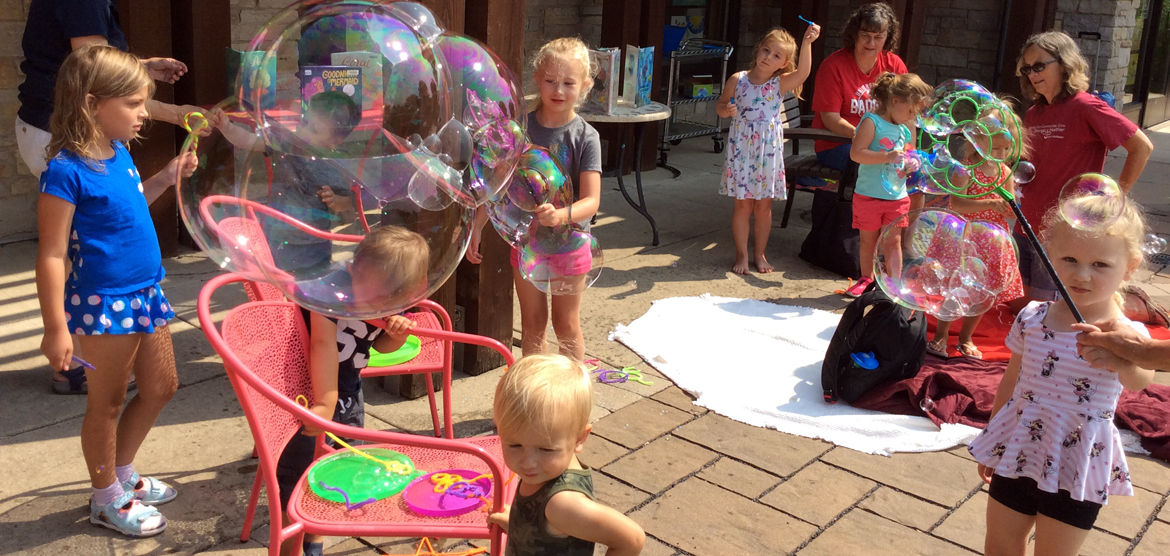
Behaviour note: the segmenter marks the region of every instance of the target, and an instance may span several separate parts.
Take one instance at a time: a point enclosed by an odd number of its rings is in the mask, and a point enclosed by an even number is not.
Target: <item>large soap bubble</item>
[[[1116,181],[1106,175],[1094,173],[1085,173],[1072,178],[1062,187],[1058,200],[1059,211],[1062,218],[1077,230],[1096,231],[1107,228],[1118,220],[1124,209],[1125,196]],[[1091,198],[1091,202],[1081,202],[1081,199]]]
[[[591,234],[578,230],[572,232],[567,241],[553,252],[541,252],[539,248],[530,243],[520,250],[519,269],[522,277],[541,291],[553,295],[572,295],[579,294],[592,285],[600,275],[603,263],[603,253],[596,240]]]
[[[572,182],[547,149],[529,143],[520,158],[518,166],[507,186],[498,196],[487,204],[489,218],[496,229],[505,240],[516,249],[522,249],[531,243],[539,253],[556,253],[568,242],[572,228],[571,224],[552,227],[540,225],[535,216],[535,210],[545,203],[557,208],[571,207],[573,200]]]
[[[1020,160],[1023,132],[1022,123],[1009,104],[998,98],[976,83],[963,80],[951,80],[935,89],[935,102],[919,115],[919,125],[922,130],[919,143],[921,163],[917,174],[909,178],[909,182],[918,184],[918,190],[933,194],[943,194],[967,197],[984,195],[983,193],[967,195],[968,187],[975,184],[994,189],[1003,188],[1013,177]],[[983,178],[977,178],[974,169],[990,165],[999,168],[990,172],[982,171]],[[1026,169],[1020,175],[1030,180]]]
[[[1010,285],[1017,264],[1015,248],[1008,232],[996,225],[985,222],[969,222],[957,213],[942,209],[925,209],[910,212],[885,227],[879,236],[874,261],[874,277],[884,292],[901,305],[926,312],[946,321],[982,314],[995,305],[997,295]]]

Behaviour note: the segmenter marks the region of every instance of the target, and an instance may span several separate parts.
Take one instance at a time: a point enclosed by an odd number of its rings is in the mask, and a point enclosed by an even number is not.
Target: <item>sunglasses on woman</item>
[[[1035,73],[1042,72],[1049,64],[1059,61],[1054,59],[1047,61],[1034,63],[1036,64],[1022,66],[1020,69],[1021,73],[1026,76]]]

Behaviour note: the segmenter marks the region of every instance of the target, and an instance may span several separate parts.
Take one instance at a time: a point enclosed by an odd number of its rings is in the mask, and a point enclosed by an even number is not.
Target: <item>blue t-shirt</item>
[[[899,178],[896,170],[890,162],[881,164],[863,164],[859,166],[855,192],[869,197],[886,200],[898,200],[907,196],[905,185],[906,180],[904,176]],[[887,152],[909,146],[912,138],[910,130],[904,125],[891,123],[871,112],[865,114],[860,121],[871,120],[875,127],[874,137],[868,148],[876,152]]]
[[[125,51],[129,49],[121,27],[115,0],[32,0],[28,8],[28,16],[22,40],[24,59],[19,66],[26,79],[18,88],[19,108],[17,114],[23,121],[48,132],[55,97],[55,84],[59,67],[73,50],[69,39],[88,36],[104,36],[110,45]]]
[[[108,294],[125,294],[153,285],[163,279],[165,272],[162,266],[160,249],[139,174],[126,147],[121,142],[113,142],[115,157],[101,162],[102,167],[98,170],[74,153],[64,150],[50,160],[40,182],[40,191],[64,199],[75,206],[68,248],[73,270],[67,284],[79,293]]]

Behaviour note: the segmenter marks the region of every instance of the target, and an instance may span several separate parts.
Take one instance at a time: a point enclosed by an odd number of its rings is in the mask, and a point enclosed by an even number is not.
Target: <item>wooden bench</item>
[[[810,127],[812,116],[801,116],[799,101],[790,91],[784,98],[783,107],[784,139],[792,145],[792,154],[786,156],[784,161],[787,186],[785,206],[780,228],[786,227],[790,217],[796,191],[810,192],[832,186],[815,187],[798,184],[796,178],[807,177],[836,181],[838,187],[844,186],[852,188],[856,180],[857,164],[851,161],[844,172],[821,164],[814,153],[801,154],[799,142],[803,140],[824,140],[850,144],[852,138],[835,133],[826,129],[814,129]]]

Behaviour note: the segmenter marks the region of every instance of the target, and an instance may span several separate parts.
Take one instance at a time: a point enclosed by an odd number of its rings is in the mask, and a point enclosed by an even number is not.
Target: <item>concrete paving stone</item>
[[[1132,556],[1164,556],[1170,553],[1170,524],[1156,520],[1145,533],[1140,541],[1132,553]]]
[[[848,449],[837,447],[821,458],[824,462],[841,467],[878,482],[947,507],[952,507],[983,483],[977,474],[977,467],[972,461],[943,452],[909,453],[897,453],[890,457],[870,455]]]
[[[674,547],[648,536],[641,552],[639,556],[673,556],[678,554],[678,550]],[[607,553],[605,548],[599,546],[595,554],[597,556],[602,556]]]
[[[923,531],[928,531],[947,513],[948,509],[905,494],[887,486],[882,486],[860,503],[859,507],[907,526]]]
[[[650,494],[624,484],[604,473],[595,470],[593,474],[594,493],[598,502],[624,513],[628,512],[638,505],[650,498]]]
[[[951,454],[973,462],[977,462],[976,461],[969,451],[965,445],[960,445],[944,451]]]
[[[598,383],[593,385],[593,404],[614,412],[643,399],[645,396],[640,395],[629,390],[602,383]]]
[[[708,412],[708,409],[694,404],[692,398],[684,391],[680,388],[673,385],[655,394],[651,398],[681,410],[686,411],[694,415],[702,415]]]
[[[735,460],[729,457],[722,457],[711,466],[702,470],[698,475],[698,477],[737,493],[745,497],[753,500],[760,496],[763,492],[780,482],[780,478]]]
[[[690,442],[669,436],[665,436],[602,468],[604,472],[649,493],[659,493],[677,481],[699,470],[718,457],[716,453]]]
[[[1161,510],[1158,515],[1158,519],[1170,523],[1170,501],[1165,501],[1167,502],[1163,502],[1163,506]]]
[[[1153,515],[1157,505],[1161,502],[1162,496],[1148,491],[1139,487],[1134,487],[1134,496],[1110,496],[1108,502],[1100,511],[1095,527],[1110,532],[1127,539],[1132,539],[1138,534],[1148,519]]]
[[[760,499],[761,502],[819,526],[825,526],[842,512],[855,504],[878,484],[820,462],[815,462],[800,471]]]
[[[1088,536],[1078,552],[1078,556],[1127,556],[1130,545],[1130,541],[1123,539],[1099,529],[1093,529]],[[1035,543],[1034,540],[1029,545],[1034,548]]]
[[[637,448],[689,421],[693,416],[688,413],[650,399],[643,399],[614,412],[594,424],[593,433],[629,448]]]
[[[611,442],[599,436],[592,435],[587,439],[583,452],[577,455],[580,462],[594,469],[598,469],[608,464],[622,456],[630,452],[630,449]]]
[[[787,434],[738,422],[714,413],[709,413],[678,429],[674,434],[779,476],[788,476],[828,450],[831,445],[821,441]]]
[[[865,547],[865,556],[909,556],[913,555],[932,556],[971,555],[966,549],[863,510],[854,509],[824,531],[799,552],[799,556],[837,556],[843,554],[857,554],[859,547]]]
[[[242,543],[237,539],[231,539],[198,553],[211,556],[268,556],[268,548],[254,540],[250,540],[246,543]]]
[[[1134,485],[1156,493],[1165,494],[1170,491],[1170,463],[1148,457],[1127,454],[1127,460],[1132,480]]]
[[[932,531],[934,535],[967,547],[974,551],[979,552],[983,550],[986,533],[986,510],[989,497],[987,493],[980,491],[966,501],[947,517],[940,526]]]
[[[476,376],[470,376],[457,371],[452,376],[452,416],[455,426],[455,437],[469,437],[493,430],[491,411],[495,388],[504,371],[502,367]],[[379,386],[375,379],[366,379],[362,381],[367,413],[404,431],[419,433],[433,432],[433,423],[430,412],[429,402],[426,396],[413,400],[408,400]],[[441,415],[442,411],[442,393],[436,393]]]
[[[702,480],[694,478],[685,481],[630,515],[637,522],[651,535],[690,554],[703,555],[717,555],[734,554],[738,556],[783,554],[791,552],[816,531],[815,527],[761,504],[756,503]]]

